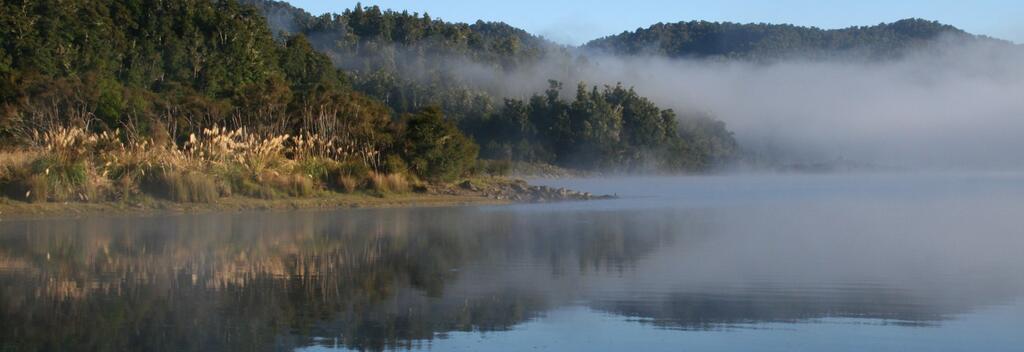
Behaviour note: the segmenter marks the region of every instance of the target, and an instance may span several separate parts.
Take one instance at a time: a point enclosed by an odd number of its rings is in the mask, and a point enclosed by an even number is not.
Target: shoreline
[[[0,197],[0,221],[9,220],[52,218],[76,218],[101,215],[124,216],[142,216],[257,211],[368,209],[381,208],[410,208],[521,204],[608,199],[615,197],[574,191],[562,188],[529,185],[524,180],[495,178],[476,178],[453,184],[429,186],[424,192],[415,192],[376,194],[363,192],[353,193],[339,193],[327,191],[308,197],[292,197],[265,199],[242,196],[223,197],[208,203],[194,203],[180,202],[145,196],[126,201],[112,201],[91,203],[83,202],[65,202],[61,203],[47,202],[31,203]]]
[[[142,216],[263,211],[365,209],[450,207],[478,205],[504,205],[518,203],[510,200],[500,200],[479,196],[446,195],[409,193],[388,195],[382,197],[366,194],[333,194],[315,197],[301,198],[264,199],[244,197],[227,197],[211,203],[184,203],[155,199],[148,199],[138,203],[121,202],[82,203],[78,202],[56,203],[29,203],[3,199],[0,203],[0,221],[6,220],[76,218],[94,216]]]

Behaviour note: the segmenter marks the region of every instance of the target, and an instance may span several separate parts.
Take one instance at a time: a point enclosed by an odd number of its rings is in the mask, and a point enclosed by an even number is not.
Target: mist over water
[[[764,175],[554,180],[536,182],[600,193],[619,193],[620,199],[588,202],[432,209],[394,209],[222,214],[0,222],[0,321],[4,347],[29,348],[82,340],[81,350],[99,343],[158,349],[190,350],[311,347],[374,350],[396,348],[474,349],[478,348],[616,350],[629,340],[652,350],[675,350],[685,347],[744,351],[755,345],[767,350],[900,350],[965,351],[983,344],[999,351],[1019,350],[1024,291],[1019,220],[1024,213],[1024,175],[1009,173],[926,173],[842,175]],[[616,341],[598,343],[607,331],[615,331]]]
[[[795,53],[792,59],[776,59],[760,62],[714,59],[675,59],[658,56],[621,56],[591,52],[581,53],[582,61],[567,60],[561,56],[507,73],[457,59],[449,68],[463,79],[497,94],[522,98],[546,88],[548,78],[567,82],[565,94],[571,97],[578,81],[593,85],[626,84],[665,108],[671,108],[684,115],[709,115],[726,122],[742,146],[755,156],[779,163],[799,163],[843,160],[885,168],[944,170],[1019,170],[1024,163],[1024,154],[1014,152],[1024,146],[1018,135],[1024,126],[1024,50],[1019,45],[990,41],[967,42],[941,37],[896,59],[870,59],[854,53],[826,58],[806,59]]]
[[[1024,144],[1016,135],[1024,127],[1024,50],[1013,51],[1004,46],[938,43],[931,47],[893,61],[870,62],[806,61],[799,60],[760,64],[639,58],[627,59],[609,57],[596,60],[609,81],[627,82],[659,103],[682,112],[705,111],[726,122],[741,143],[750,151],[793,161],[844,159],[899,168],[962,169],[978,168],[1015,169],[1024,164],[1024,158],[1017,152]]]
[[[491,111],[487,97],[527,98],[548,88],[548,79],[564,82],[563,100],[571,100],[577,84],[630,86],[683,119],[709,115],[726,122],[745,151],[736,170],[705,175],[535,179],[531,183],[614,197],[569,196],[595,200],[482,206],[0,218],[0,351],[130,350],[130,351],[432,350],[496,351],[1024,351],[1024,48],[988,40],[966,42],[944,37],[892,59],[860,58],[858,53],[821,59],[809,53],[762,61],[615,55],[562,46],[523,66],[506,52],[481,60],[425,55],[459,42],[404,33],[419,43],[408,48],[380,35],[353,35],[343,20],[308,35],[318,49],[335,45],[331,58],[352,80],[321,91],[319,84],[290,93],[299,80],[269,81],[267,95],[297,98],[283,112],[296,111],[315,97],[339,101],[323,108],[313,124],[313,107],[299,125],[323,124],[321,131],[363,131],[374,136],[360,155],[388,160],[368,182],[384,177],[413,182],[418,195],[363,189],[341,195],[320,182],[348,184],[350,176],[366,173],[350,153],[355,144],[332,144],[342,156],[330,163],[300,152],[306,145],[281,153],[282,143],[249,148],[277,158],[239,158],[238,163],[206,160],[198,174],[173,157],[165,166],[106,163],[94,146],[107,144],[69,132],[42,138],[52,146],[12,151],[5,181],[8,206],[17,211],[62,209],[60,204],[19,204],[23,200],[62,199],[80,187],[82,204],[71,209],[146,208],[165,206],[148,188],[167,189],[175,198],[207,198],[216,204],[171,206],[174,209],[261,206],[236,197],[220,199],[224,179],[256,185],[281,204],[359,203],[359,197],[383,197],[369,204],[405,204],[419,199],[469,201],[473,193],[532,194],[540,202],[554,193],[486,177],[485,171],[444,182],[432,180],[421,165],[458,162],[470,152],[442,155],[461,136],[442,125],[443,138],[417,131],[436,129],[433,111],[378,136],[377,119],[359,119],[359,126],[331,128],[329,110],[386,115],[387,98],[378,103],[345,94],[348,86],[371,94],[362,83],[380,83],[380,95],[395,95],[396,111],[414,111],[433,99],[465,103],[460,119]],[[579,143],[582,154],[601,149],[611,160],[654,160],[625,154],[679,150],[682,155],[705,146],[677,141],[663,149],[622,141],[615,108],[598,102],[499,117],[515,124],[486,124],[492,130],[520,128],[514,147],[536,156],[547,149],[531,150],[538,125],[598,130],[554,142]],[[247,29],[249,10],[211,18],[206,10],[168,21],[188,25],[207,20]],[[136,91],[116,80],[98,88],[104,107],[108,99],[135,106]],[[292,60],[292,49],[275,52],[272,76],[293,76],[305,60]],[[308,30],[284,7],[267,15],[272,27],[290,32]],[[24,53],[41,48],[42,58],[67,57],[45,37],[27,36]],[[201,53],[240,53],[240,42],[211,27],[220,45],[204,45]],[[171,81],[152,96],[188,102],[194,92]],[[776,173],[822,163],[858,166],[831,173]],[[93,188],[124,195],[119,203],[88,204]],[[234,55],[216,59],[210,75],[193,72],[197,82],[235,70],[221,71]],[[665,123],[621,129],[648,132],[662,139]],[[646,104],[638,121],[669,121]],[[367,17],[373,33],[391,26],[386,17]],[[338,169],[309,182],[303,169]],[[482,162],[459,169],[501,169],[507,164]],[[713,153],[695,153],[694,160],[683,160],[703,167]],[[571,166],[573,147],[553,160]],[[39,82],[39,87],[78,87],[62,81]],[[446,27],[427,24],[407,27],[432,32]],[[182,156],[159,148],[144,155]],[[154,38],[156,43],[180,44],[181,38]],[[273,167],[253,166],[253,159],[270,159]],[[513,54],[519,42],[498,43]]]

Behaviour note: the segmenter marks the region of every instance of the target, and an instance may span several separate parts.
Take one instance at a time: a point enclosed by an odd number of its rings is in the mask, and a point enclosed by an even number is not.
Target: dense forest
[[[318,51],[324,52],[349,73],[357,90],[381,100],[398,113],[415,111],[425,106],[438,106],[481,145],[481,155],[485,158],[549,163],[579,169],[698,171],[706,169],[736,154],[736,143],[722,123],[703,115],[678,118],[674,112],[662,110],[630,89],[618,86],[573,88],[582,82],[549,82],[548,87],[539,84],[534,91],[547,90],[541,94],[518,96],[505,87],[483,84],[465,78],[463,66],[472,65],[487,75],[528,70],[539,63],[554,64],[564,73],[586,64],[586,59],[571,50],[503,23],[477,21],[473,24],[449,23],[420,14],[357,6],[340,14],[314,16],[280,1],[247,0],[259,8],[282,38],[299,32],[309,38]]]
[[[661,55],[678,58],[708,58],[753,60],[758,61],[797,58],[814,58],[870,60],[880,60],[898,58],[914,49],[918,49],[940,38],[947,38],[951,40],[980,40],[1000,42],[994,39],[970,34],[952,26],[920,19],[905,19],[897,22],[830,30],[784,24],[744,24],[725,22],[694,21],[673,23],[659,23],[646,28],[597,39],[585,44],[583,48],[614,54],[641,55]]]
[[[445,181],[473,170],[479,148],[449,120],[437,117],[438,111],[425,109],[399,114],[377,99],[354,90],[348,76],[300,35],[275,38],[257,8],[234,1],[58,0],[49,1],[3,1],[0,10],[0,137],[5,150],[0,161],[0,187],[9,198],[42,201],[127,199],[144,192],[177,201],[204,202],[235,194],[267,198],[310,195],[324,188],[350,192],[358,188],[404,191],[417,180]]]
[[[341,144],[360,145],[368,168],[387,171],[388,159],[402,158],[411,165],[419,163],[400,149],[416,142],[402,141],[405,117],[420,113],[441,114],[471,137],[484,158],[550,163],[582,169],[634,170],[639,167],[698,172],[733,154],[736,145],[722,123],[700,115],[680,124],[671,111],[663,110],[624,87],[592,87],[568,101],[550,91],[535,96],[512,97],[454,77],[450,67],[462,60],[509,72],[554,57],[571,67],[576,59],[569,50],[502,23],[449,23],[423,15],[358,6],[341,14],[312,16],[283,2],[248,1],[80,1],[5,1],[1,21],[4,29],[0,54],[3,113],[0,128],[7,144],[25,143],[33,134],[75,121],[95,132],[120,129],[144,136],[165,134],[179,143],[209,127],[245,128],[256,135],[309,134]],[[460,148],[472,159],[477,154],[475,148]],[[444,163],[468,166],[473,162]],[[658,134],[636,137],[657,130]]]
[[[111,129],[127,126],[149,133],[156,122],[169,126],[178,138],[215,125],[242,125],[268,132],[281,132],[315,128],[309,118],[329,113],[351,125],[370,128],[389,119],[389,111],[377,101],[351,90],[343,72],[334,68],[329,59],[314,50],[302,36],[276,42],[262,17],[253,8],[230,1],[3,1],[0,24],[4,31],[0,41],[3,117],[2,126],[5,137],[17,137],[27,129],[38,130],[82,116],[95,117],[92,128]]]

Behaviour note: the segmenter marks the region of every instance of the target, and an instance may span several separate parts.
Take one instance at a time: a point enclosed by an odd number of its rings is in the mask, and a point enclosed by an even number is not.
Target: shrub
[[[313,179],[318,180],[324,183],[329,183],[332,175],[336,174],[340,167],[337,162],[328,159],[318,158],[301,159],[296,165],[295,172],[301,175],[305,175]]]
[[[359,183],[358,179],[352,176],[347,175],[343,174],[338,174],[333,185],[335,189],[344,193],[353,193],[358,189]]]
[[[402,174],[385,174],[372,172],[367,179],[367,184],[370,190],[380,193],[405,193],[409,191],[410,185],[407,179]]]
[[[238,192],[246,196],[263,199],[272,199],[279,198],[278,192],[271,185],[246,179],[238,190]]]
[[[359,189],[362,184],[361,180],[367,180],[372,173],[366,165],[360,162],[341,163],[332,172],[330,186],[336,190],[345,193],[352,193]]]
[[[248,134],[245,144],[246,147],[238,157],[239,163],[243,165],[251,174],[258,175],[265,171],[274,169],[282,165],[286,159],[283,154],[284,148],[284,142],[289,138],[288,135],[278,136],[262,139]]]
[[[89,136],[84,129],[75,127],[69,128],[65,128],[61,127],[50,130],[40,134],[36,133],[34,137],[35,141],[40,144],[45,151],[45,154],[52,163],[58,165],[71,165],[83,162],[94,148],[97,141],[97,136]]]
[[[118,178],[114,179],[110,191],[110,196],[114,199],[124,200],[133,195],[140,193],[141,191],[139,184],[139,179],[125,175]]]
[[[220,195],[229,195],[236,194],[251,197],[265,199],[273,199],[278,197],[278,193],[271,184],[266,179],[275,175],[271,172],[265,172],[261,175],[257,176],[251,175],[246,168],[238,164],[231,163],[229,164],[220,164],[212,168],[210,172],[219,180],[218,188]]]
[[[341,165],[339,169],[340,174],[345,175],[359,179],[365,178],[370,175],[371,171],[368,166],[360,162],[349,162]]]
[[[289,175],[266,174],[262,177],[264,186],[270,186],[273,190],[270,197],[276,196],[278,192],[295,197],[301,197],[313,195],[315,192],[315,186],[313,181],[309,176],[293,174]],[[267,191],[263,191],[264,195]]]
[[[218,198],[220,193],[216,184],[212,178],[199,172],[189,171],[162,170],[147,175],[144,179],[143,186],[144,191],[159,197],[178,202],[207,203],[213,202]]]
[[[34,202],[57,201],[85,201],[98,200],[100,191],[110,191],[110,181],[100,175],[96,175],[94,170],[83,156],[85,152],[78,149],[72,152],[58,146],[73,145],[77,142],[66,142],[77,137],[63,139],[62,143],[54,143],[57,147],[52,146],[41,152],[25,152],[13,151],[1,153],[0,162],[0,184],[3,188],[3,193],[13,199]]]
[[[287,161],[284,154],[285,142],[291,138],[287,135],[272,136],[265,138],[247,132],[243,129],[232,130],[216,127],[204,129],[201,135],[192,134],[182,150],[186,158],[198,160],[208,164],[217,165],[236,165],[242,167],[252,178],[261,175],[266,171],[278,168]]]
[[[96,151],[101,179],[105,177],[111,181],[110,196],[114,199],[125,199],[141,192],[140,185],[144,176],[156,168],[156,164],[160,164],[180,170],[193,170],[198,168],[187,166],[177,162],[177,155],[161,144],[156,144],[147,139],[125,144],[118,139],[119,131],[112,134],[102,133],[97,140]]]
[[[466,173],[473,165],[477,157],[479,150],[478,146],[461,132],[453,122],[446,119],[440,109],[435,107],[429,107],[417,113],[406,117],[404,133],[402,140],[403,144],[402,152],[411,169],[419,176],[431,180],[450,181]]]
[[[47,155],[34,161],[31,165],[31,177],[41,177],[45,180],[47,191],[48,199],[54,201],[67,201],[71,200],[88,201],[96,198],[96,183],[103,182],[98,175],[90,175],[88,167],[84,161],[70,162],[70,160],[62,160],[51,155]]]
[[[408,166],[405,162],[400,156],[396,155],[391,155],[386,158],[385,164],[385,172],[393,174],[404,174],[408,172]]]

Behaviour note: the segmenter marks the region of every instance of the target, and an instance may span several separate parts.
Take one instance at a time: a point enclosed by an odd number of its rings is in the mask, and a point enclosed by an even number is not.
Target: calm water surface
[[[481,351],[553,350],[558,351],[1024,351],[1024,176],[1017,174],[906,174],[843,176],[740,176],[537,181],[599,193],[617,193],[621,199],[578,203],[425,209],[350,210],[42,220],[0,221],[0,350],[364,350],[419,349]]]

